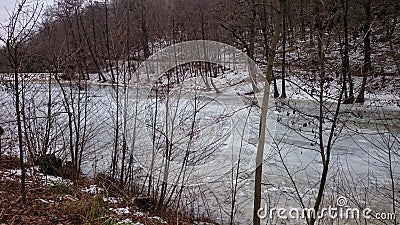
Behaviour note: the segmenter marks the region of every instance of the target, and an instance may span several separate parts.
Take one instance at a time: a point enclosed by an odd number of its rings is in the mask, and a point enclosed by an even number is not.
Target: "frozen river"
[[[137,178],[147,174],[150,165],[154,174],[160,177],[164,174],[165,162],[165,140],[175,144],[171,152],[170,176],[166,180],[171,184],[190,186],[182,195],[187,203],[186,207],[219,219],[228,220],[231,212],[231,204],[234,195],[237,207],[233,210],[235,219],[242,224],[251,224],[253,195],[253,174],[259,117],[257,107],[250,110],[249,102],[238,96],[233,95],[178,92],[171,98],[155,98],[154,92],[149,96],[146,89],[120,88],[117,96],[115,87],[107,85],[89,85],[87,91],[64,85],[67,98],[63,98],[62,91],[58,85],[51,86],[51,106],[52,124],[50,151],[68,159],[68,136],[66,107],[75,110],[77,118],[81,124],[86,124],[85,136],[81,140],[85,150],[82,159],[84,173],[91,175],[95,172],[110,169],[109,165],[115,144],[115,129],[118,125],[120,139],[126,134],[130,149],[137,163],[138,172]],[[327,183],[325,204],[331,204],[332,200],[338,196],[345,196],[361,204],[380,203],[374,206],[376,211],[390,208],[390,200],[391,176],[397,187],[397,200],[399,199],[400,159],[400,108],[395,106],[384,107],[352,105],[343,105],[334,134],[329,176]],[[264,156],[264,170],[263,197],[270,206],[283,207],[299,204],[299,197],[308,207],[313,203],[322,169],[322,164],[319,147],[318,124],[319,105],[310,100],[286,100],[285,104],[279,103],[271,105],[268,122],[269,135]],[[25,87],[25,114],[31,133],[31,146],[34,151],[39,151],[45,130],[49,88],[46,84],[30,84]],[[15,151],[16,147],[13,143],[16,132],[12,90],[1,85],[0,122],[6,131],[8,151]],[[323,140],[326,145],[331,124],[328,112],[323,125],[324,136]],[[333,103],[326,103],[326,112],[333,111],[337,105]],[[184,167],[186,172],[183,180],[181,168],[185,159],[189,159]],[[126,118],[126,130],[123,123]],[[194,202],[189,201],[194,198],[198,199]],[[117,105],[120,110],[117,115]],[[168,101],[169,107],[165,107]]]

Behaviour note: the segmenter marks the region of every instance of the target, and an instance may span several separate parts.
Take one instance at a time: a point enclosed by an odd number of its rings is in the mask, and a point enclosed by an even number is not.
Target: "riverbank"
[[[193,218],[189,218],[182,213],[178,213],[168,209],[161,213],[154,213],[151,197],[130,193],[119,194],[112,190],[114,185],[108,182],[108,186],[103,182],[98,180],[94,181],[82,178],[74,185],[70,180],[40,173],[36,167],[28,167],[27,172],[26,184],[27,196],[27,205],[23,206],[20,191],[20,178],[21,172],[18,166],[18,158],[11,156],[3,156],[1,161],[0,180],[0,224],[47,224],[51,225],[72,224],[133,224],[137,225],[152,224],[156,225],[167,224],[196,224],[209,225],[217,223],[208,222],[204,219],[197,221]]]

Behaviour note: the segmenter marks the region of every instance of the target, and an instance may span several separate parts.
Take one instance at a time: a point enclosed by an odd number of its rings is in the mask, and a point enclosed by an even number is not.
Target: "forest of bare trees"
[[[47,6],[38,0],[19,0],[8,14],[8,20],[1,24],[0,45],[0,169],[10,169],[10,156],[17,158],[19,203],[24,210],[37,200],[31,196],[37,182],[31,182],[32,170],[70,180],[73,187],[81,187],[84,182],[94,181],[108,191],[106,196],[121,197],[131,210],[131,202],[156,215],[173,215],[166,224],[202,224],[194,221],[212,222],[216,224],[346,224],[399,224],[400,192],[400,0],[352,0],[326,1],[294,0],[56,0]],[[371,210],[369,218],[317,217],[327,207],[336,205]],[[282,218],[275,209],[292,207],[313,210],[315,215],[307,214],[301,218]],[[80,219],[66,220],[72,224],[118,224],[113,220],[99,220],[84,210]],[[10,211],[0,212],[0,222],[22,224],[4,219]],[[345,205],[339,205],[339,199],[345,199]],[[384,213],[392,217],[378,217]]]

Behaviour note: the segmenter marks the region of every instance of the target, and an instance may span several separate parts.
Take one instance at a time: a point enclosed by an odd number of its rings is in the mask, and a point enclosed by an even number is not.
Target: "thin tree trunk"
[[[165,120],[165,133],[166,135],[165,148],[166,146],[165,153],[164,163],[165,161],[162,177],[163,175],[160,193],[160,196],[157,207],[158,207],[158,211],[161,212],[164,210],[164,202],[166,198],[168,183],[169,174],[170,170],[170,164],[171,156],[173,145],[174,130],[172,129],[174,126],[174,120],[173,115],[177,115],[169,112],[170,108],[170,98],[169,94],[166,94],[165,107],[166,107]],[[167,77],[167,89],[166,93],[169,93],[170,89],[171,82],[170,77],[172,76],[168,74]],[[169,126],[171,126],[171,131],[169,131]],[[168,134],[170,134],[170,138],[169,139]],[[168,123],[169,120],[171,124]]]
[[[269,47],[268,40],[267,17],[267,12],[266,10],[267,0],[263,0],[263,12],[261,22],[263,35],[264,43],[264,48],[266,53],[265,55],[267,62],[269,59],[270,49]],[[277,86],[277,82],[275,77],[273,73],[272,73],[271,77],[272,75],[274,86],[274,98],[276,98],[280,96]]]
[[[280,0],[280,10],[277,17],[276,26],[274,33],[273,39],[271,45],[271,51],[268,60],[267,71],[265,85],[264,89],[261,115],[260,122],[260,128],[259,139],[257,148],[256,165],[255,178],[254,195],[253,218],[253,225],[260,225],[260,217],[258,216],[258,212],[261,207],[261,193],[262,173],[263,157],[265,141],[266,129],[266,121],[268,108],[269,92],[269,85],[272,80],[272,72],[274,60],[276,52],[276,47],[282,30],[282,26],[283,14],[286,0]]]
[[[106,42],[106,48],[108,59],[109,67],[111,75],[111,79],[112,83],[115,83],[115,77],[114,73],[111,59],[110,44],[110,34],[109,29],[108,12],[108,2],[109,1],[105,0],[105,18],[106,22],[105,24]]]
[[[92,28],[93,40],[93,48],[91,44],[84,25],[82,28],[84,35],[88,48],[90,54],[92,58],[97,71],[96,71],[98,75],[98,81],[100,82],[104,82],[107,80],[106,79],[102,73],[101,70],[102,70],[98,59],[99,59],[97,51],[97,39],[95,25],[93,12],[92,10],[91,17]],[[83,24],[82,17],[80,17],[80,21],[82,25]]]
[[[371,70],[371,47],[370,38],[371,28],[370,30],[371,24],[371,0],[366,0],[364,5],[365,13],[365,21],[363,29],[364,33],[364,57],[363,74],[363,78],[359,94],[356,99],[356,103],[364,103],[365,101],[365,90],[367,79],[367,78],[370,74]]]
[[[251,12],[250,31],[248,49],[248,54],[251,60],[255,61],[255,49],[256,21],[257,13],[256,8],[256,4],[255,0],[250,0],[249,3],[251,8]],[[249,72],[252,83],[252,88],[254,93],[258,93],[259,89],[257,85],[257,81],[256,72],[251,69],[254,68],[250,66]]]
[[[325,186],[326,181],[328,172],[330,159],[329,155],[330,151],[328,149],[325,154],[325,150],[323,136],[324,114],[323,110],[324,110],[323,104],[324,104],[323,94],[324,88],[325,75],[324,56],[322,38],[323,40],[323,35],[322,20],[320,16],[320,3],[316,3],[316,7],[317,19],[316,24],[318,32],[318,54],[320,74],[319,107],[319,119],[318,117],[319,125],[318,127],[319,129],[318,135],[319,139],[319,149],[321,157],[323,164],[323,169],[320,181],[319,191],[317,195],[316,201],[314,204],[314,208],[315,212],[318,212],[320,204],[321,204]],[[316,220],[315,216],[310,218],[310,225],[314,224]],[[343,93],[343,87],[342,90]]]
[[[146,11],[144,4],[144,0],[142,0],[141,3],[141,10],[142,8],[141,17],[141,22],[142,40],[142,45],[144,53],[144,58],[146,59],[150,56],[149,41],[149,37],[148,32],[146,19],[145,14],[145,9]]]
[[[123,133],[122,154],[121,165],[120,178],[120,182],[119,180],[120,187],[123,191],[124,186],[125,164],[127,148],[126,138],[127,136],[127,115],[128,105],[127,107],[128,101],[127,81],[126,76],[126,70],[124,70],[123,84],[124,86],[124,97],[123,118],[124,122],[123,127]],[[127,60],[128,77],[132,76],[131,75],[131,63],[129,55],[130,53],[130,39],[129,41],[130,33],[130,26],[129,28],[130,22],[130,0],[128,0],[127,19],[126,17],[127,25],[127,29],[126,48]]]
[[[300,24],[301,36],[304,41],[306,40],[306,28],[304,18],[304,0],[300,0]]]
[[[18,136],[19,155],[20,159],[21,177],[21,191],[22,201],[25,206],[27,204],[26,193],[25,176],[26,174],[24,162],[24,151],[23,147],[22,126],[21,115],[20,106],[20,102],[19,83],[18,79],[19,75],[18,68],[15,68],[14,75],[15,92],[16,102],[16,114],[17,118]]]
[[[285,82],[286,76],[285,78],[286,60],[286,21],[286,7],[284,7],[283,17],[282,22],[283,29],[282,30],[282,85],[281,89],[282,93],[280,97],[280,98],[284,99],[287,97],[286,94],[286,86]]]
[[[115,119],[116,119],[114,131],[115,135],[114,144],[114,149],[112,161],[112,178],[116,178],[117,168],[118,157],[119,139],[119,129],[120,123],[119,118],[120,114],[119,87],[119,75],[117,75],[115,88],[116,96],[116,112]]]
[[[344,11],[343,17],[344,33],[344,41],[343,62],[343,85],[345,98],[344,103],[346,104],[350,104],[354,102],[353,79],[352,81],[352,79],[350,71],[349,58],[349,49],[348,28],[348,0],[342,0],[342,7]],[[349,84],[349,94],[348,96],[347,89],[347,81]]]
[[[204,69],[205,67],[205,76],[203,76],[203,74],[201,71],[203,67],[201,63],[199,69],[200,69],[200,73],[202,76],[204,82],[206,86],[207,91],[211,90],[211,88],[208,81],[208,70],[211,70],[211,67],[209,62],[204,62],[205,64]],[[201,30],[202,40],[206,40],[206,38],[204,26],[204,15],[203,8],[201,8]],[[205,53],[207,52],[206,49],[206,45],[204,41],[203,48]],[[210,75],[210,79],[212,79],[212,78]],[[211,71],[210,74],[211,75]]]
[[[319,215],[318,214],[324,195],[326,182],[328,177],[328,173],[329,169],[331,152],[333,144],[333,139],[334,135],[340,110],[341,102],[343,97],[344,91],[342,86],[341,90],[335,111],[333,114],[333,118],[329,132],[329,137],[325,146],[323,136],[324,131],[323,127],[325,123],[324,120],[324,100],[323,96],[325,77],[325,56],[323,50],[323,26],[322,19],[320,15],[320,3],[316,3],[317,23],[316,25],[318,30],[318,45],[320,77],[319,110],[319,144],[321,160],[323,165],[317,196],[313,207],[315,211],[315,215]],[[313,216],[307,220],[309,225],[314,225],[316,221],[316,216]]]
[[[51,132],[52,125],[51,120],[52,120],[51,109],[52,100],[51,89],[52,84],[51,81],[51,76],[49,77],[48,86],[48,94],[47,113],[47,117],[46,124],[45,135],[42,147],[41,153],[39,154],[44,155],[46,154],[49,147],[50,132]]]

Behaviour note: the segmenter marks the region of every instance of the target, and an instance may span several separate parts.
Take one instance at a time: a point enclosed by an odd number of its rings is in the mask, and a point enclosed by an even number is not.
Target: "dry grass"
[[[3,172],[10,169],[18,169],[19,165],[19,161],[17,157],[3,156],[0,171],[0,225],[7,224],[22,224],[26,225],[31,224],[55,225],[68,224],[82,224],[107,225],[116,224],[118,220],[129,218],[133,223],[140,222],[146,225],[158,225],[165,224],[154,218],[156,215],[160,217],[169,224],[192,224],[190,219],[182,213],[178,213],[171,209],[167,209],[160,213],[156,213],[148,208],[148,204],[153,204],[152,209],[155,208],[151,197],[139,197],[138,193],[125,193],[119,189],[118,184],[113,180],[104,175],[97,176],[94,182],[100,187],[104,189],[102,193],[94,196],[80,190],[90,185],[89,181],[82,179],[74,185],[67,184],[62,182],[57,182],[49,186],[40,185],[37,181],[37,177],[33,177],[27,176],[27,205],[23,206],[20,195],[20,178],[16,175],[7,175]],[[109,210],[111,208],[123,208],[128,206],[131,214],[119,215]],[[113,203],[104,200],[104,197],[115,197],[123,200],[117,203]],[[138,203],[134,197],[137,199],[150,199],[147,204]],[[132,214],[134,211],[143,212],[144,216]]]

